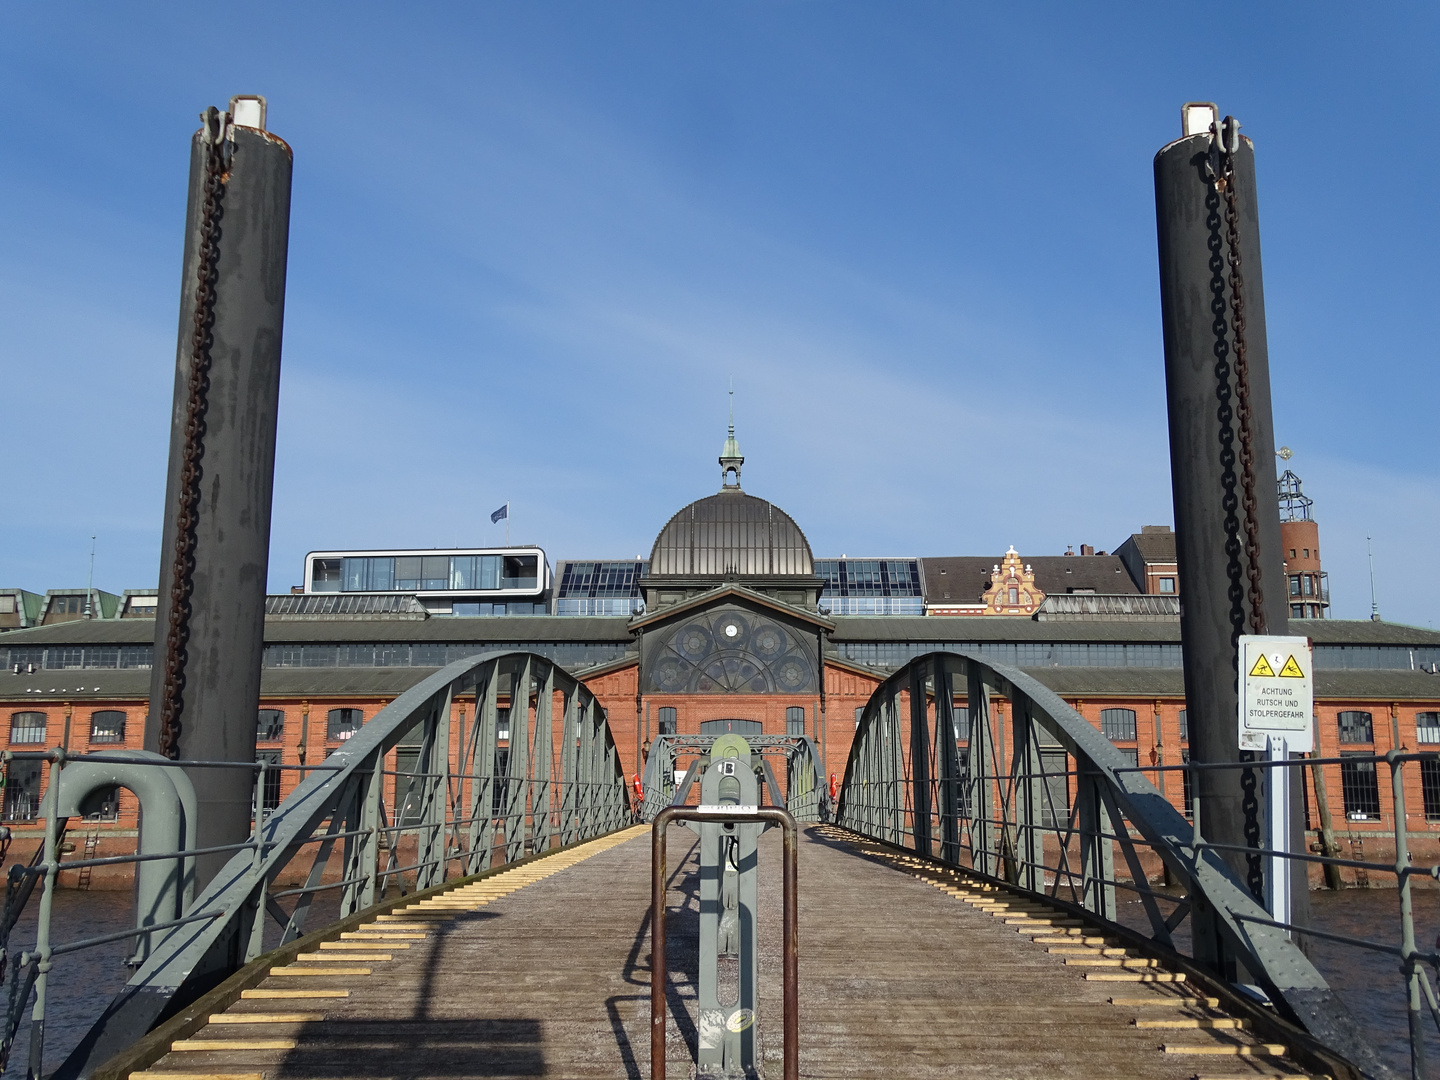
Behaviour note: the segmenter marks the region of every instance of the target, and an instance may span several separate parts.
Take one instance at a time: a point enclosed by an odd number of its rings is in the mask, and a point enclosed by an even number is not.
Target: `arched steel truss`
[[[829,821],[830,809],[828,792],[824,789],[818,751],[812,739],[803,735],[761,735],[746,738],[753,753],[761,762],[763,778],[762,791],[772,804],[786,809],[798,822]],[[660,735],[650,745],[644,772],[641,811],[643,819],[650,822],[665,806],[685,804],[692,790],[699,792],[697,767],[707,760],[715,736]],[[678,784],[674,780],[677,769],[685,761],[690,762],[685,779]],[[770,763],[779,760],[784,761],[783,786]]]
[[[551,661],[530,652],[491,652],[450,664],[403,694],[366,723],[338,750],[308,773],[276,810],[260,816],[253,841],[238,851],[186,910],[184,923],[155,938],[152,953],[55,1076],[79,1077],[262,952],[267,915],[280,924],[284,942],[301,936],[312,897],[319,891],[340,888],[342,918],[381,900],[388,885],[419,890],[487,869],[498,854],[509,862],[528,853],[589,839],[633,823],[636,818],[605,712],[588,688]],[[314,852],[304,888],[273,892],[271,883],[307,848]],[[402,743],[419,751],[414,769],[399,774],[384,770],[386,755]],[[474,695],[473,721],[468,730],[455,699]],[[397,808],[386,814],[386,781],[395,777]],[[288,894],[298,897],[291,912],[276,902]]]
[[[1154,942],[1178,952],[1186,943],[1179,929],[1188,917],[1193,957],[1211,967],[1239,963],[1287,1017],[1357,1064],[1375,1061],[1372,1050],[1314,965],[1257,903],[1220,855],[1201,841],[1196,830],[1110,740],[1048,688],[1024,672],[960,650],[921,655],[885,680],[869,699],[858,725],[839,798],[836,822],[859,833],[1081,906],[1098,918],[1116,921],[1116,888],[1133,892],[1142,901]],[[1181,889],[1160,891],[1148,886],[1147,855],[1158,856]],[[1123,880],[1114,867],[1117,850],[1127,871]]]

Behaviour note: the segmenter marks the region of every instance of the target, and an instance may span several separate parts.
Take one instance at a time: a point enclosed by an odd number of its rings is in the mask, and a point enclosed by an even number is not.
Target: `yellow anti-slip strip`
[[[638,826],[578,846],[560,855],[494,873],[473,884],[460,887],[400,910],[404,915],[380,915],[377,919],[413,918],[417,915],[440,915],[447,919],[463,910],[471,910],[544,879],[648,831],[648,826]],[[297,956],[293,965],[271,967],[268,975],[284,977],[370,976],[370,967],[338,967],[330,964],[360,961],[381,962],[392,960],[390,952],[365,952],[366,948],[409,949],[409,944],[349,942],[322,942],[316,950]],[[278,1039],[187,1039],[173,1041],[171,1051],[226,1051],[294,1049],[296,1040]],[[227,1011],[206,1019],[216,1025],[323,1021],[323,1014],[280,1014],[231,1013]],[[326,990],[318,991],[254,989],[242,991],[241,1000],[313,997],[348,997],[349,990]],[[157,1071],[131,1074],[153,1080],[259,1080],[259,1073],[187,1074]],[[373,920],[360,926],[362,934],[366,926],[389,930],[403,925],[409,933],[388,936],[425,939],[424,927],[417,924],[385,924]]]
[[[386,921],[473,910],[551,876],[649,831],[649,826],[640,825],[579,846],[565,853],[496,873],[469,885],[462,886],[401,908],[393,909],[391,915],[378,917]]]

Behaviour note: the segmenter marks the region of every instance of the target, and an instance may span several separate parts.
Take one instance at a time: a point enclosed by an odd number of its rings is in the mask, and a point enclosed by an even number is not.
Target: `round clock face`
[[[729,638],[734,638],[738,636],[740,631],[738,625],[732,623],[724,625],[724,634]]]

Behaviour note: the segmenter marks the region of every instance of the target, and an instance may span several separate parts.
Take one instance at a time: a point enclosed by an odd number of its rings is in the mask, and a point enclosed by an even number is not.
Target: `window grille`
[[[1064,750],[1041,750],[1040,763],[1044,778],[1042,820],[1045,825],[1055,828],[1065,827],[1069,820],[1069,757]]]
[[[786,734],[792,736],[803,736],[805,732],[805,708],[800,705],[786,708]]]
[[[7,765],[4,792],[4,816],[7,821],[32,821],[37,817],[41,794],[42,761],[13,760]]]
[[[1346,818],[1353,821],[1380,820],[1379,790],[1375,762],[1370,760],[1348,760],[1341,763],[1342,791]],[[1341,754],[1342,758],[1365,758],[1370,756],[1353,752]]]
[[[262,793],[262,811],[267,813],[278,808],[281,801],[281,781],[283,773],[280,768],[266,769],[264,777],[264,785]],[[268,765],[279,766],[282,761],[282,752],[277,749],[256,751],[256,762],[264,762]]]
[[[1418,712],[1416,716],[1417,742],[1422,745],[1429,745],[1440,744],[1440,712]]]
[[[113,822],[118,820],[119,786],[111,785],[93,791],[82,800],[78,808],[80,816],[86,821],[97,822]]]
[[[399,807],[396,816],[396,826],[409,827],[419,824],[422,818],[422,807],[424,791],[424,779],[415,779],[421,771],[419,767],[420,752],[418,748],[406,747],[397,750],[394,804]]]
[[[329,709],[327,720],[327,738],[336,741],[342,741],[350,739],[363,724],[363,714],[360,709],[350,708]]]
[[[92,713],[90,736],[89,741],[93,744],[118,744],[124,742],[126,714],[118,710],[105,710]]]
[[[1137,738],[1136,725],[1136,714],[1134,710],[1119,708],[1101,710],[1101,732],[1113,741],[1133,741]]]
[[[1185,708],[1181,708],[1178,713],[1179,740],[1183,743],[1189,743],[1188,716],[1188,710]]]
[[[492,813],[498,814],[507,809],[509,802],[509,780],[508,776],[509,752],[509,747],[497,747],[495,752],[492,803]]]
[[[262,709],[258,711],[256,742],[272,742],[281,740],[283,733],[285,715],[282,710],[270,709]]]
[[[10,740],[11,744],[44,744],[46,733],[46,716],[45,712],[25,711],[12,714]]]
[[[660,707],[659,712],[659,735],[673,735],[678,733],[677,709],[673,707]]]
[[[1373,743],[1373,723],[1372,714],[1366,711],[1346,710],[1338,713],[1337,719],[1339,736],[1338,741],[1342,743]]]
[[[763,724],[759,721],[740,719],[722,719],[701,722],[701,735],[721,735],[731,733],[739,735],[744,738],[763,735]]]
[[[1423,803],[1426,821],[1440,821],[1440,759],[1423,759],[1420,763],[1420,769]]]

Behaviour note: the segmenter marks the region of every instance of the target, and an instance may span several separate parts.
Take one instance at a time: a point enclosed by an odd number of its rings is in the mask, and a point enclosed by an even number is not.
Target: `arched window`
[[[126,714],[118,710],[105,710],[94,712],[91,719],[90,742],[94,744],[115,744],[124,743]]]
[[[1417,742],[1422,745],[1431,745],[1440,744],[1440,712],[1420,712],[1416,713]]]
[[[763,724],[759,721],[740,719],[718,719],[720,720],[703,721],[700,726],[702,735],[710,735],[737,734],[744,738],[763,735]]]
[[[1181,742],[1186,743],[1190,742],[1188,723],[1188,709],[1184,708],[1179,710],[1178,716],[1179,736]]]
[[[1373,715],[1367,711],[1347,710],[1339,712],[1337,717],[1338,729],[1338,742],[1343,743],[1373,743]]]
[[[803,736],[805,732],[805,708],[801,706],[793,706],[786,709],[786,734],[792,736]]]
[[[119,786],[111,785],[94,791],[82,800],[78,808],[82,818],[87,821],[97,821],[112,822],[118,820]]]
[[[46,713],[37,711],[24,711],[11,714],[10,743],[15,744],[44,744],[46,733]]]
[[[30,821],[36,819],[41,793],[41,779],[43,762],[35,760],[12,760],[6,770],[6,782],[3,792],[4,819],[8,821]]]
[[[677,709],[673,707],[660,707],[659,712],[659,735],[676,735],[678,730]]]
[[[350,739],[363,724],[364,720],[362,710],[354,708],[340,708],[329,710],[327,717],[327,739],[334,741],[342,741]]]
[[[257,742],[273,742],[282,740],[285,716],[283,710],[271,709],[259,709],[257,719]]]
[[[1101,716],[1101,732],[1113,741],[1134,741],[1136,737],[1136,714],[1134,710],[1121,708],[1102,709]]]

